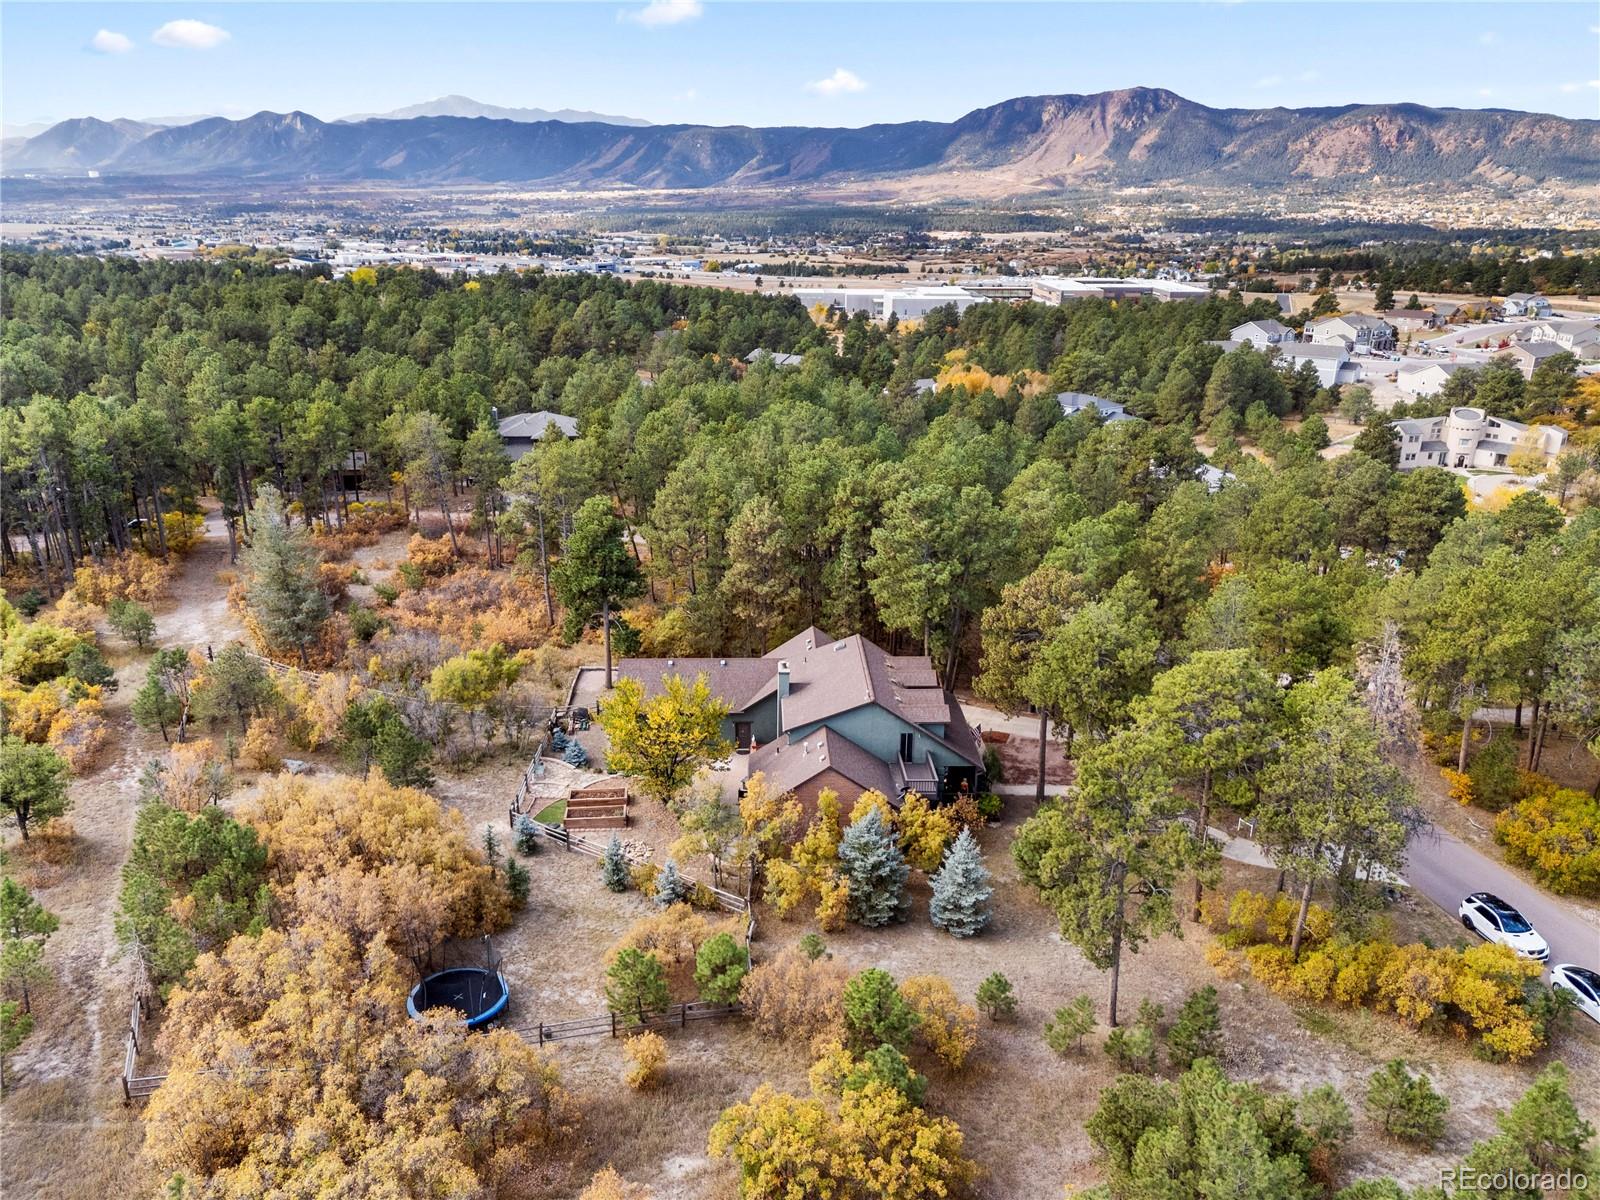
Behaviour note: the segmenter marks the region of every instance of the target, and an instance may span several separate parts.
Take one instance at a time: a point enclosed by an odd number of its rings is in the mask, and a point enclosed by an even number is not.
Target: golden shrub
[[[1474,798],[1474,790],[1472,780],[1468,774],[1447,767],[1441,768],[1440,775],[1447,782],[1449,798],[1463,806],[1472,805]]]
[[[169,552],[181,556],[188,555],[204,536],[204,519],[202,515],[169,512],[162,515],[166,544]]]
[[[953,1071],[961,1069],[977,1042],[977,1012],[972,1006],[962,1003],[947,980],[937,975],[920,975],[907,978],[901,985],[902,996],[920,1018],[916,1036],[925,1047]]]
[[[828,957],[810,960],[795,947],[787,947],[772,959],[757,964],[741,982],[740,997],[756,1031],[765,1037],[778,1040],[798,1039],[813,1045],[822,1040],[844,1040],[843,990],[851,974],[845,966]]]
[[[284,745],[275,720],[262,717],[251,719],[241,745],[241,752],[249,765],[260,771],[275,772],[282,768],[284,757]]]
[[[623,1053],[628,1065],[625,1080],[628,1086],[636,1090],[648,1090],[659,1086],[664,1077],[667,1057],[666,1041],[657,1033],[647,1031],[632,1035],[624,1040]]]
[[[79,698],[71,707],[58,711],[51,721],[46,740],[61,754],[74,774],[84,774],[95,766],[109,743],[110,733],[103,704],[95,694]]]
[[[407,562],[415,567],[427,578],[440,578],[450,573],[457,565],[448,537],[428,538],[419,533],[412,535],[407,546]]]
[[[610,1165],[595,1174],[583,1192],[579,1194],[578,1200],[653,1200],[654,1194],[648,1186],[629,1182]]]
[[[108,558],[101,564],[84,564],[75,573],[71,592],[80,602],[103,608],[112,600],[119,598],[148,603],[161,599],[165,595],[176,572],[176,564],[138,551],[133,551]]]

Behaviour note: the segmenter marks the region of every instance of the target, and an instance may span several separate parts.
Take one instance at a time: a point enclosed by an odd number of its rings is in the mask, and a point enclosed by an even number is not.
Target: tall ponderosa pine
[[[884,822],[879,809],[874,806],[845,830],[838,849],[839,861],[849,886],[848,918],[866,927],[877,927],[905,918],[909,905],[905,890],[909,869],[894,833]]]
[[[1180,930],[1170,892],[1177,878],[1188,869],[1208,869],[1215,851],[1199,845],[1179,819],[1187,805],[1174,790],[1163,766],[1173,749],[1149,729],[1123,730],[1080,759],[1077,792],[1067,801],[1049,803],[1022,826],[1012,846],[1022,877],[1057,914],[1062,934],[1098,968],[1110,971],[1109,1024],[1115,1027],[1121,957],[1150,937]]]
[[[644,592],[643,580],[638,565],[626,546],[627,528],[614,514],[609,499],[594,495],[578,510],[570,536],[566,539],[560,563],[551,574],[551,583],[565,611],[563,632],[570,641],[597,620],[603,632],[605,651],[605,687],[612,687],[612,629],[614,608]]]
[[[1150,694],[1133,707],[1137,720],[1159,729],[1165,743],[1175,747],[1171,767],[1175,777],[1197,783],[1199,791],[1195,836],[1203,842],[1207,838],[1214,787],[1254,774],[1267,764],[1275,749],[1279,691],[1249,650],[1199,651],[1186,661],[1156,677]],[[1201,885],[1198,878],[1194,884],[1191,920],[1200,920]]]
[[[957,937],[969,937],[981,932],[990,922],[989,901],[993,893],[990,873],[984,865],[978,845],[968,828],[962,830],[946,853],[942,867],[931,877],[932,895],[929,906],[931,924]]]
[[[304,531],[291,530],[281,494],[270,485],[262,485],[250,515],[251,539],[243,558],[247,573],[246,602],[269,645],[295,648],[304,664],[308,647],[316,641],[331,609],[327,595],[320,588],[317,573],[317,555]]]

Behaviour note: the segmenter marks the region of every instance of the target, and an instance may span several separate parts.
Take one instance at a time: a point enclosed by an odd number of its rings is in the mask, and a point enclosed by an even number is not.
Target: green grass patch
[[[546,806],[534,815],[535,821],[547,824],[559,824],[563,822],[566,815],[567,803],[566,799],[559,799]]]

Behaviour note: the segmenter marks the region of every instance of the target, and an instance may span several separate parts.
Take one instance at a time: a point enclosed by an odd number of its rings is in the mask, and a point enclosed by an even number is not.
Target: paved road
[[[1491,891],[1520,910],[1551,945],[1551,963],[1572,962],[1600,970],[1600,929],[1586,921],[1569,902],[1546,893],[1490,857],[1435,825],[1415,835],[1410,845],[1405,875],[1411,886],[1454,916],[1462,899],[1473,891]]]

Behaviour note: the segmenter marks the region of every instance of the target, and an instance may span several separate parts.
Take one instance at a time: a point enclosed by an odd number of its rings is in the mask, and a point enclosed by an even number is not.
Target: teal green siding
[[[911,761],[922,762],[930,755],[941,771],[951,767],[967,765],[967,761],[927,734],[922,728],[905,721],[879,705],[864,705],[850,711],[832,716],[822,721],[791,729],[790,735],[793,740],[799,741],[824,726],[851,740],[886,763],[892,764],[899,759],[901,734],[911,734],[913,739]]]

